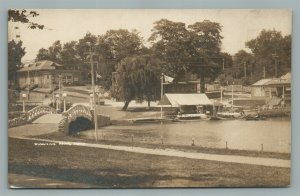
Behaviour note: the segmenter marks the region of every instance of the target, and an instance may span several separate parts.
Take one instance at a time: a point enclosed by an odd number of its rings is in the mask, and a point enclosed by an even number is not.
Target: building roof
[[[275,78],[277,79],[274,79],[264,85],[267,86],[272,86],[276,87],[277,85],[277,87],[282,86],[289,86],[291,85],[291,81],[290,79],[288,80],[284,80],[280,78]]]
[[[38,61],[33,63],[25,64],[24,67],[17,71],[20,72],[32,71],[39,70],[55,70],[57,66],[58,67],[62,67],[63,66],[59,64],[48,60],[44,60],[42,61]]]
[[[207,94],[195,94],[197,93],[189,94],[172,94],[166,93],[159,102],[158,105],[170,105],[174,106],[191,105],[212,105],[212,103],[210,99],[205,95]]]
[[[288,72],[288,73],[284,75],[279,78],[266,79],[262,79],[251,85],[252,86],[275,86],[273,87],[280,86],[287,86],[291,85],[291,72]]]
[[[262,79],[251,85],[252,86],[263,86],[267,83],[271,81],[273,79],[268,78],[270,79]]]
[[[273,87],[280,86],[290,86],[291,84],[291,72],[288,72],[288,73],[284,75],[279,78],[275,78],[265,84],[265,85],[270,86],[275,86]]]
[[[288,73],[280,77],[281,79],[286,80],[291,80],[291,72],[288,72]]]

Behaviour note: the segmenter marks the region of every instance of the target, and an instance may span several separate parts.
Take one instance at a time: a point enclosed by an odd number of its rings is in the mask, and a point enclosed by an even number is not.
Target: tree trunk
[[[205,78],[204,74],[201,74],[200,77],[200,93],[205,93]]]
[[[147,108],[149,111],[150,107],[150,102],[151,102],[149,98],[148,102],[148,106]]]
[[[125,101],[125,103],[122,109],[122,111],[126,111],[130,102],[131,101]]]

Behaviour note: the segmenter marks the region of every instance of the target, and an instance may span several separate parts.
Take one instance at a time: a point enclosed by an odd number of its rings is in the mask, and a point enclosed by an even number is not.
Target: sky
[[[18,23],[9,22],[8,27],[8,39],[16,39],[16,35],[20,35],[20,38],[26,48],[26,54],[22,60],[24,62],[34,60],[40,48],[47,48],[53,44],[56,40],[60,40],[62,44],[74,40],[76,41],[84,37],[87,32],[97,35],[101,35],[111,29],[120,29],[137,30],[144,39],[144,45],[149,46],[147,39],[150,37],[154,22],[164,18],[176,22],[184,22],[187,26],[196,22],[200,22],[204,20],[208,20],[219,23],[223,26],[221,35],[223,36],[221,52],[226,52],[232,55],[242,49],[247,50],[244,43],[257,37],[262,29],[272,30],[274,29],[281,32],[284,36],[292,33],[292,12],[288,9],[266,9],[262,10],[254,9],[160,9],[153,10],[149,9],[84,9],[80,10],[68,9],[34,9],[40,14],[30,21],[45,25],[47,29],[39,30],[28,29],[26,25]]]

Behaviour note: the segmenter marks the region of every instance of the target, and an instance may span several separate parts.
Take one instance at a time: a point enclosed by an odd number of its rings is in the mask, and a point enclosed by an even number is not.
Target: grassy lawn
[[[103,188],[130,188],[153,187],[265,187],[288,186],[290,182],[290,169],[240,164],[228,163],[161,156],[155,155],[149,155],[102,149],[97,149],[85,147],[57,145],[41,146],[34,145],[34,141],[9,138],[9,165],[8,169],[9,173],[14,174],[33,176],[40,178],[46,178],[56,180],[66,181],[79,184],[88,184],[94,187]],[[68,188],[67,185],[62,188]]]

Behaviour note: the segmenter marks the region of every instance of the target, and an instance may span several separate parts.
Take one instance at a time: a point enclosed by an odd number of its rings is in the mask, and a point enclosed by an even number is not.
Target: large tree
[[[98,42],[96,48],[96,53],[99,58],[99,72],[101,76],[101,83],[105,89],[110,89],[111,83],[112,72],[116,71],[117,64],[123,59],[132,56],[136,55],[141,54],[143,46],[142,42],[142,38],[140,37],[138,32],[134,30],[130,32],[130,31],[123,29],[117,30],[108,30],[105,34],[98,37]]]
[[[153,44],[152,49],[156,55],[158,57],[164,62],[163,67],[164,72],[176,78],[173,80],[176,81],[178,77],[188,71],[195,73],[200,77],[200,90],[203,94],[205,90],[205,79],[209,79],[214,80],[221,70],[222,62],[222,57],[220,53],[221,39],[223,38],[221,35],[221,30],[222,26],[218,23],[213,22],[206,20],[189,25],[187,29],[185,24],[181,22],[174,22],[164,19],[155,22],[152,34],[149,39]]]
[[[95,52],[97,43],[97,36],[92,34],[89,31],[83,38],[79,39],[77,44],[76,45],[76,49],[81,61],[86,63],[88,66],[89,64],[88,62],[90,61],[89,56],[89,54],[90,48],[92,52]]]
[[[135,99],[141,101],[146,100],[148,103],[148,107],[150,107],[150,101],[154,101],[159,99],[160,95],[160,62],[155,58],[148,55],[138,55],[140,56],[128,57],[124,58],[118,65],[117,70],[117,85],[118,89],[116,89],[117,96],[124,101],[124,105],[122,110],[126,110],[130,102]]]
[[[62,46],[59,40],[57,40],[47,49],[41,48],[38,52],[37,57],[36,55],[36,60],[40,61],[41,60],[50,60],[57,63],[61,63],[62,59],[61,58]]]
[[[291,35],[283,36],[280,31],[272,30],[265,30],[264,28],[256,38],[246,42],[246,46],[251,50],[254,56],[256,64],[256,70],[262,73],[265,67],[266,72],[266,76],[269,77],[273,76],[277,77],[291,70]]]
[[[166,19],[162,19],[155,22],[153,27],[151,36],[148,40],[153,43],[152,50],[155,55],[164,62],[163,68],[163,72],[175,78],[176,82],[178,78],[182,74],[187,70],[187,60],[190,56],[190,50],[192,47],[191,42],[191,38],[189,33],[185,26],[185,24],[181,22],[174,22]]]
[[[193,59],[203,59],[196,63],[191,65],[192,72],[197,73],[200,78],[200,92],[203,93],[205,92],[205,79],[214,80],[219,74],[222,69],[223,58],[220,52],[221,45],[223,37],[221,35],[222,26],[218,23],[209,21],[210,20],[205,20],[201,22],[196,22],[195,24],[187,26],[190,30],[192,39],[192,44],[193,48],[192,55]]]
[[[77,47],[77,41],[71,41],[64,44],[60,53],[61,63],[66,66],[72,69],[72,68],[78,68],[83,63],[82,60],[78,54],[76,47]]]
[[[23,42],[21,41],[16,42],[13,40],[8,43],[8,80],[12,81],[15,85],[16,78],[16,74],[17,70],[21,68],[22,66],[21,60],[22,58],[25,54],[25,47],[22,46]]]
[[[50,60],[49,51],[47,49],[43,48],[41,48],[41,50],[40,48],[36,57],[37,62],[38,61],[45,60]]]

